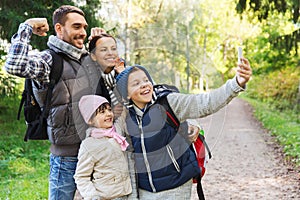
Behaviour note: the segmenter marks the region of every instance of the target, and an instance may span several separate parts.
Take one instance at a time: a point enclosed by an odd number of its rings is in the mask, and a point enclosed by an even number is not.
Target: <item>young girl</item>
[[[77,168],[74,176],[77,187],[80,193],[84,199],[91,199],[95,200],[99,199],[126,199],[126,195],[130,194],[132,191],[128,169],[128,164],[124,154],[128,144],[124,138],[116,132],[116,128],[120,128],[118,126],[114,126],[113,123],[114,116],[110,105],[107,100],[103,97],[95,95],[86,95],[81,98],[79,102],[79,109],[86,123],[90,126],[86,131],[87,137],[81,144],[79,151]]]
[[[236,77],[228,81],[221,87],[208,93],[196,94],[198,95],[191,94],[169,93],[153,86],[153,81],[146,69],[141,66],[128,67],[116,77],[117,83],[117,90],[126,102],[129,112],[126,118],[127,134],[130,134],[131,143],[134,150],[134,160],[136,167],[140,199],[165,199],[191,199],[192,178],[198,175],[200,172],[195,155],[184,135],[179,133],[166,122],[166,113],[163,106],[159,103],[165,98],[180,122],[182,122],[189,118],[199,118],[216,112],[228,103],[243,90],[251,75],[251,69],[248,61],[243,58],[243,63],[239,64]]]

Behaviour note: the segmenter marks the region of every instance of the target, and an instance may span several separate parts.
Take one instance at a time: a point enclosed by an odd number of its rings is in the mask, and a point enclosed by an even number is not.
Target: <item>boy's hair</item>
[[[109,37],[113,39],[117,45],[117,42],[115,38],[111,35],[106,33],[102,33],[101,35],[93,37],[93,39],[89,42],[89,46],[88,48],[89,52],[94,53],[94,52],[96,48],[96,44],[98,40],[105,37]]]
[[[53,14],[52,21],[53,19],[53,25],[54,27],[56,23],[58,23],[64,26],[67,19],[66,15],[69,13],[77,13],[83,16],[85,16],[84,12],[80,9],[77,7],[69,5],[63,5],[55,10]]]

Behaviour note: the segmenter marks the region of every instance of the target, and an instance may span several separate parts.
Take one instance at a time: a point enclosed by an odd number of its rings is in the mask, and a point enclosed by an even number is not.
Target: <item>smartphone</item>
[[[241,57],[243,57],[243,53],[242,48],[240,45],[238,48],[238,64],[242,63],[241,62]]]

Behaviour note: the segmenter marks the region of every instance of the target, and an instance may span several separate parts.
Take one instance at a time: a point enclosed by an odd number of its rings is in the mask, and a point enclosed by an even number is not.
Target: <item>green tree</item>
[[[300,27],[299,29],[300,20],[299,16],[300,12],[300,0],[267,0],[263,1],[257,0],[240,0],[237,2],[236,9],[239,14],[246,12],[254,21],[256,17],[261,22],[266,20],[268,21],[273,19],[275,14],[276,16],[282,15],[286,16],[286,20],[292,20],[294,25],[297,27],[292,31],[288,33],[283,33],[276,37],[270,37],[270,43],[276,48],[282,50],[286,53],[290,54],[297,57],[299,49]]]
[[[48,35],[54,34],[52,23],[52,15],[54,10],[60,6],[66,4],[70,5],[74,5],[74,1],[70,0],[62,0],[58,1],[46,0],[34,0],[36,1],[28,0],[2,0],[0,3],[0,37],[9,41],[14,33],[18,30],[18,25],[26,20],[26,19],[34,17],[43,17],[47,18],[50,28]],[[88,0],[85,5],[80,7],[86,12],[86,17],[90,27],[100,26],[102,24],[97,20],[95,19],[97,10],[102,6],[99,0]],[[47,40],[47,37],[43,37],[33,36],[31,43],[34,48],[39,49],[43,49],[47,48],[46,44]]]

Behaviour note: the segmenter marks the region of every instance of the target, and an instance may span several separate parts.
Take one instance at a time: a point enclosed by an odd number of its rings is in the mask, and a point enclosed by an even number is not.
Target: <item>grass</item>
[[[47,199],[48,191],[48,182],[49,166],[48,162],[49,152],[49,141],[34,141],[24,142],[23,140],[26,126],[22,117],[20,121],[16,120],[18,107],[20,100],[16,97],[3,98],[2,96],[0,103],[0,199]]]
[[[262,122],[263,126],[270,131],[273,136],[275,136],[278,142],[283,148],[285,156],[287,161],[291,161],[298,167],[300,167],[300,116],[298,112],[292,111],[282,111],[276,110],[267,104],[250,98],[242,97],[246,100],[253,106],[254,110],[254,114],[257,119]]]

